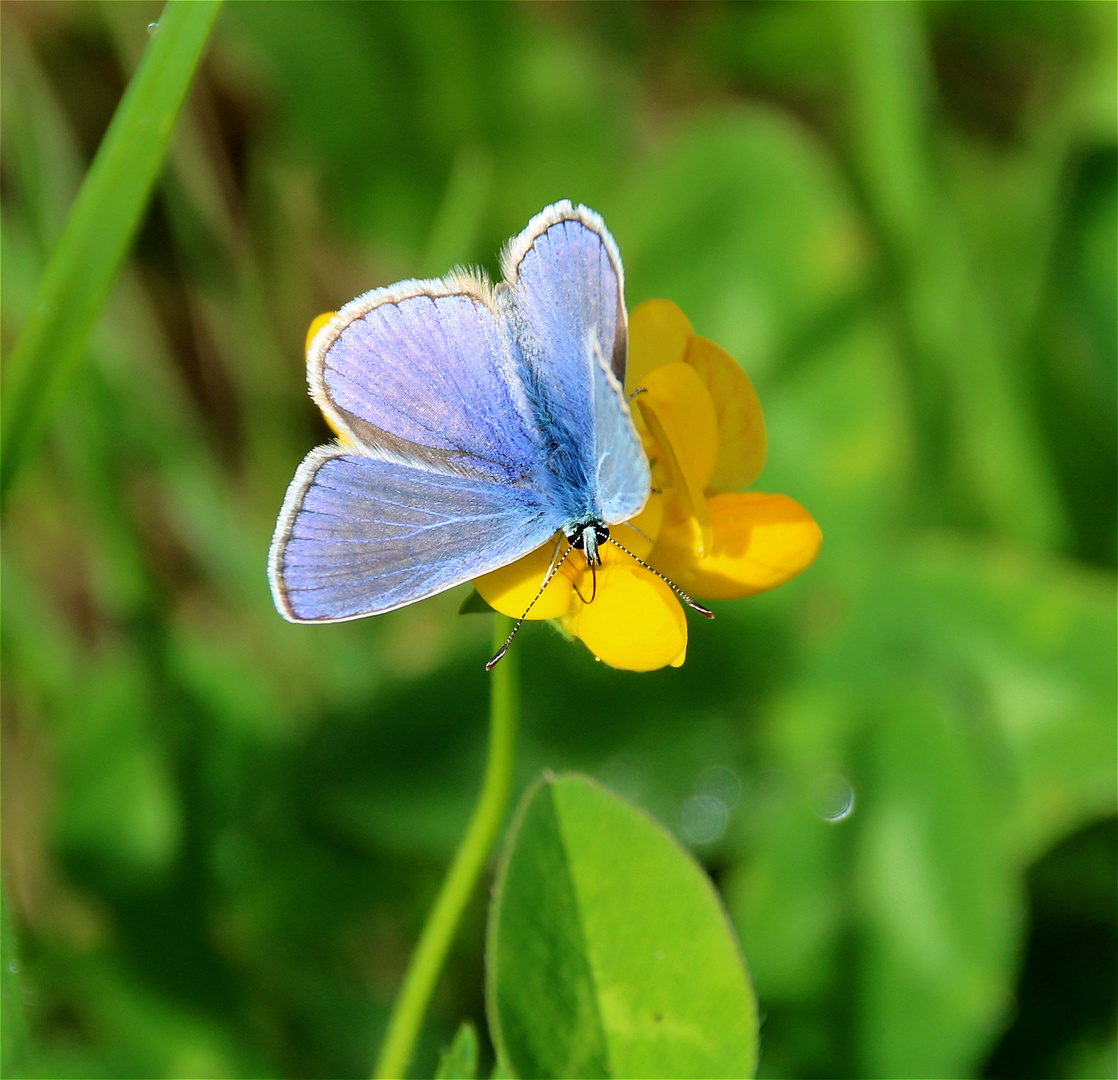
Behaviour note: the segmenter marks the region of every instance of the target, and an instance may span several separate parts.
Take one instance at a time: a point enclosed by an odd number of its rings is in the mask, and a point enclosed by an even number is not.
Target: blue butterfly
[[[600,216],[564,200],[539,212],[501,254],[504,281],[494,286],[474,273],[457,271],[439,280],[410,280],[366,293],[347,304],[316,334],[307,356],[310,394],[342,439],[312,451],[301,464],[286,494],[270,550],[269,576],[276,607],[291,622],[334,622],[387,613],[514,562],[560,533],[594,565],[611,527],[640,513],[650,493],[650,470],[623,391],[627,353],[627,324],[621,258]]]

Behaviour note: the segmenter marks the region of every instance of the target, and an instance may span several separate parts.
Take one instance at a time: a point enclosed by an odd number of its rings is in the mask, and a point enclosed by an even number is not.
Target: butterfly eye
[[[566,534],[568,543],[577,550],[585,550],[587,533],[593,528],[596,546],[602,546],[609,538],[609,529],[603,522],[594,521],[575,526]]]

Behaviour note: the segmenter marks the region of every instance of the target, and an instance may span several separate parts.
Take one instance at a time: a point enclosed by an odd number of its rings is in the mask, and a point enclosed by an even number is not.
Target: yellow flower
[[[640,305],[630,314],[627,392],[641,391],[633,400],[633,415],[652,469],[652,493],[644,510],[630,522],[611,528],[611,537],[694,598],[727,599],[747,596],[783,584],[815,561],[821,542],[821,531],[807,511],[787,496],[740,491],[759,476],[768,452],[764,421],[756,391],[738,364],[720,347],[695,333],[683,312],[672,302],[659,300]],[[668,585],[608,542],[599,549],[602,565],[591,570],[581,552],[572,552],[530,612],[528,619],[556,619],[565,632],[582,640],[597,658],[617,668],[639,671],[682,665],[686,655],[687,625],[681,605]],[[514,563],[475,580],[475,587],[490,607],[518,618],[535,596],[560,544],[559,556],[567,550],[566,539],[559,537]]]

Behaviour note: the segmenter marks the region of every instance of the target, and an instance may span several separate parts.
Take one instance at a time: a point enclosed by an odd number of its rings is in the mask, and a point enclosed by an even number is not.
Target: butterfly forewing
[[[506,480],[529,475],[539,458],[534,422],[527,407],[502,321],[495,313],[487,285],[465,274],[443,280],[405,282],[358,297],[339,312],[326,332],[315,340],[308,362],[308,376],[315,401],[352,442],[460,471],[496,469]]]
[[[599,216],[584,208],[561,202],[540,213],[512,243],[501,261],[510,286],[502,296],[526,371],[525,378],[543,428],[558,445],[551,457],[562,497],[570,501],[569,515],[583,521],[592,516],[611,524],[632,518],[645,505],[650,485],[648,466],[622,391],[626,367],[627,331],[623,273],[617,248]]]
[[[536,215],[521,234],[512,240],[502,256],[502,269],[510,288],[516,293],[516,306],[533,335],[541,377],[571,389],[564,379],[568,358],[581,353],[588,332],[594,331],[604,354],[619,382],[624,384],[627,355],[627,316],[624,304],[624,275],[618,250],[600,216],[584,207],[573,207],[569,201],[559,202]]]

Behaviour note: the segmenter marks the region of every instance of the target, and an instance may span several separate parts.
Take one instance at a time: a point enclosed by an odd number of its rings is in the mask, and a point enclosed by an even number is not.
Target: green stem
[[[515,650],[507,654],[492,672],[488,759],[481,792],[469,824],[426,921],[390,1017],[374,1072],[374,1080],[400,1080],[405,1077],[427,1008],[464,909],[471,896],[506,815],[511,787],[515,755],[518,707],[516,657]],[[512,620],[497,614],[494,629],[494,649],[502,645],[511,627]]]

